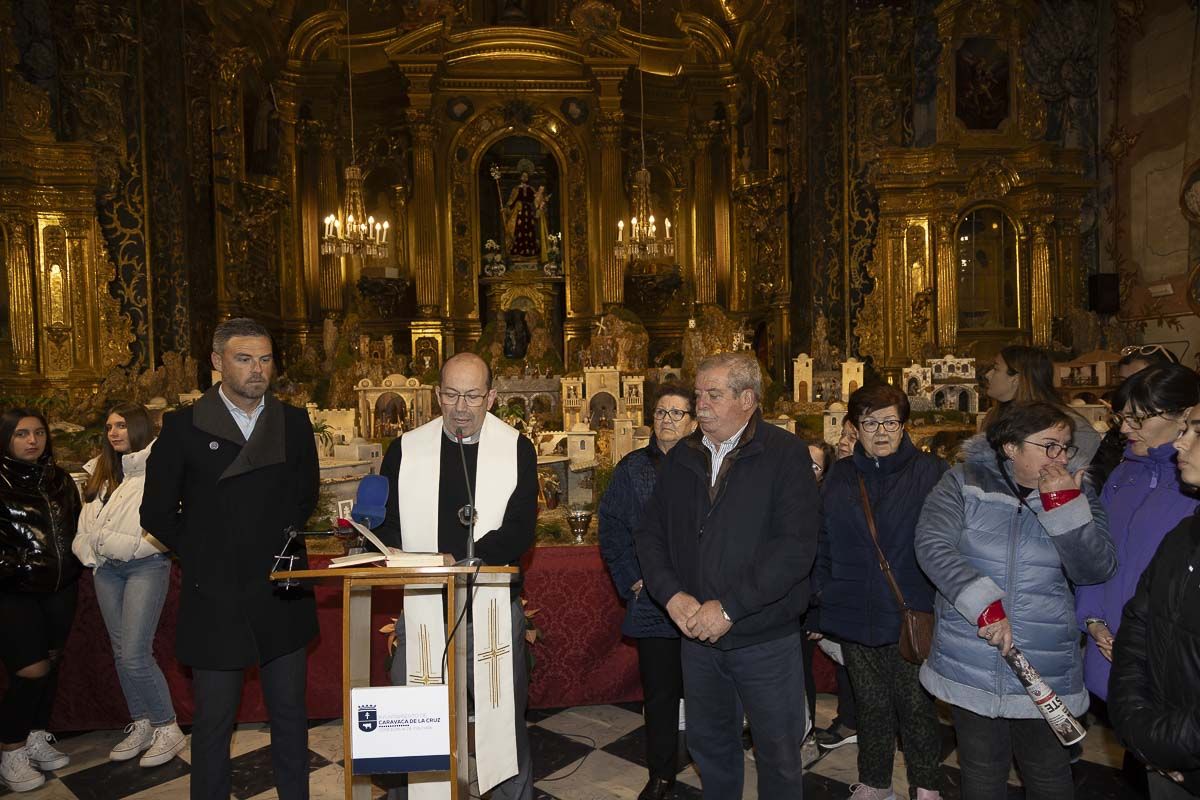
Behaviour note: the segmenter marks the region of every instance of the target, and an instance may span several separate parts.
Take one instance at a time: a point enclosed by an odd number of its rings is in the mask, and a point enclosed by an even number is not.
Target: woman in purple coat
[[[1182,493],[1176,466],[1174,442],[1184,426],[1189,409],[1200,402],[1200,376],[1183,366],[1173,364],[1149,367],[1128,378],[1117,392],[1113,407],[1120,410],[1113,418],[1127,442],[1123,461],[1114,469],[1102,488],[1101,501],[1109,514],[1109,530],[1117,548],[1118,572],[1103,584],[1078,587],[1076,598],[1077,620],[1088,635],[1084,666],[1085,684],[1094,696],[1107,701],[1112,649],[1124,606],[1133,596],[1140,577],[1157,550],[1164,536],[1194,512],[1200,501]]]

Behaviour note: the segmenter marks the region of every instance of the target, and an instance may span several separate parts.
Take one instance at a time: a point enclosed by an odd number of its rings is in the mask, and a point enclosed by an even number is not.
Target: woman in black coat
[[[43,785],[42,771],[62,769],[70,758],[53,747],[54,737],[45,731],[54,697],[56,671],[75,613],[77,580],[81,567],[70,551],[82,502],[70,476],[55,464],[48,426],[43,415],[34,409],[17,408],[0,415],[0,442],[5,447],[0,463],[0,655],[11,684],[0,703],[0,781],[19,793]]]
[[[621,632],[637,643],[646,725],[646,753],[649,779],[638,800],[661,800],[672,796],[679,766],[677,762],[678,710],[683,691],[679,632],[665,611],[644,589],[633,537],[657,480],[657,471],[666,453],[696,428],[691,394],[682,388],[670,386],[660,392],[654,407],[654,433],[648,446],[627,454],[617,465],[599,506],[600,549],[618,593],[628,606]]]
[[[815,572],[820,631],[840,641],[855,695],[858,720],[858,783],[852,800],[885,800],[893,797],[891,788],[896,732],[903,738],[910,786],[916,787],[920,800],[937,798],[940,781],[940,738],[933,701],[920,685],[917,666],[902,660],[898,650],[901,617],[898,603],[883,574],[867,522],[860,485],[865,486],[881,545],[907,604],[915,610],[932,611],[934,590],[917,565],[913,537],[924,499],[948,466],[936,457],[916,449],[904,430],[910,410],[906,395],[888,384],[857,389],[849,398],[847,418],[859,431],[853,456],[834,463],[824,482],[822,530]]]

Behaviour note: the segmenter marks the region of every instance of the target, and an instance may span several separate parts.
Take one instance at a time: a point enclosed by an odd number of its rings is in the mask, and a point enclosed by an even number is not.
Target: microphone
[[[476,558],[474,554],[474,529],[477,516],[469,474],[465,457],[465,449],[463,441],[464,435],[461,426],[455,429],[455,438],[459,446],[465,486],[468,496],[468,506],[459,512],[460,521],[467,526],[467,541],[466,558],[457,562],[455,566],[477,566],[482,564],[482,560]]]
[[[381,475],[366,475],[360,480],[350,515],[352,519],[368,528],[375,528],[382,524],[386,516],[386,507],[390,492],[387,478]]]

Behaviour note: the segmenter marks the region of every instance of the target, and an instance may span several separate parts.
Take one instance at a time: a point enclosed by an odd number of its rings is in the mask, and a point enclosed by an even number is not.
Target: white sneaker
[[[152,767],[164,764],[172,759],[185,748],[187,739],[176,722],[161,727],[153,728],[153,739],[151,744],[139,761],[140,767]]]
[[[45,782],[45,776],[31,765],[29,756],[26,746],[15,750],[8,750],[0,752],[0,781],[7,785],[13,792],[25,792],[42,786]]]
[[[39,770],[44,772],[63,768],[69,764],[70,757],[52,746],[56,741],[54,735],[42,730],[32,730],[27,737],[26,746],[30,763]]]
[[[152,727],[148,720],[140,719],[128,724],[124,730],[127,735],[123,740],[113,747],[109,754],[109,760],[119,762],[133,759],[151,746],[154,736]]]
[[[885,788],[875,788],[861,783],[857,783],[851,786],[852,793],[848,800],[896,800],[896,796],[891,787]]]

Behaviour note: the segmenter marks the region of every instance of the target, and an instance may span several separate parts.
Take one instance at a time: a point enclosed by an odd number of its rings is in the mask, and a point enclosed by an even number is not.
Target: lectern
[[[351,753],[351,727],[356,719],[351,707],[351,689],[370,686],[371,600],[375,586],[443,586],[452,602],[447,603],[446,634],[448,647],[446,681],[449,689],[451,800],[466,800],[469,796],[468,722],[467,703],[467,654],[471,651],[465,618],[451,637],[451,629],[468,604],[468,579],[490,584],[508,581],[520,570],[516,567],[425,566],[421,567],[361,567],[297,570],[272,573],[271,580],[335,580],[343,583],[342,648],[344,774],[346,800],[370,800],[371,784],[369,776],[354,776]]]

